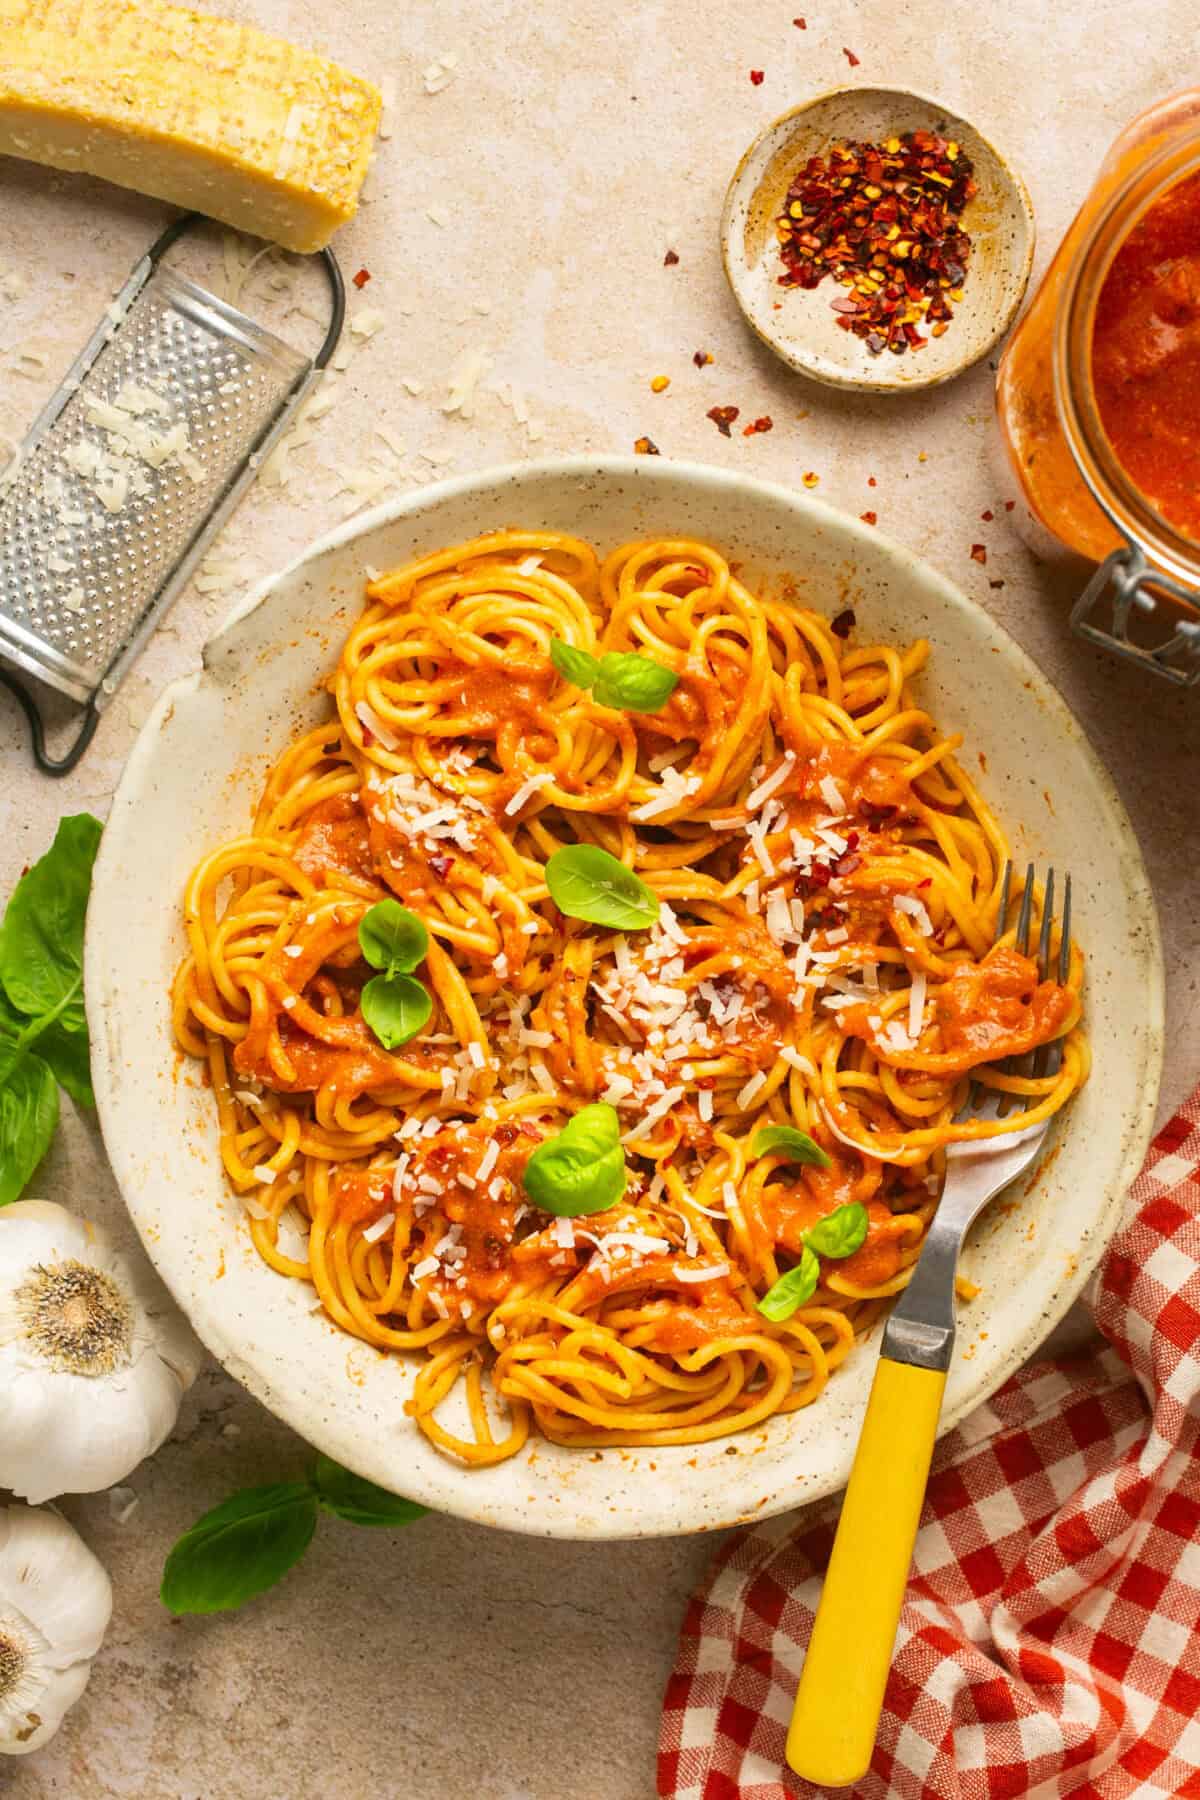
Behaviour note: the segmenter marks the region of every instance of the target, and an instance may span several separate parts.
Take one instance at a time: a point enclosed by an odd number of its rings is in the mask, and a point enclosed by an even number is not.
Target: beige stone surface
[[[360,304],[382,307],[387,325],[354,353],[318,439],[295,455],[291,484],[255,492],[224,539],[249,583],[341,516],[338,469],[387,470],[396,485],[550,450],[625,449],[647,432],[667,455],[697,457],[792,482],[815,470],[822,497],[857,514],[866,509],[1001,618],[1059,684],[1092,733],[1132,813],[1159,896],[1170,970],[1166,1105],[1180,1098],[1200,1068],[1196,974],[1200,913],[1195,877],[1199,697],[1176,694],[1081,647],[1066,631],[1068,585],[1035,563],[1008,527],[987,457],[991,377],[986,367],[927,397],[889,401],[833,396],[787,373],[744,329],[724,284],[715,241],[725,182],[752,135],[798,98],[845,80],[904,83],[940,96],[995,137],[1030,183],[1045,247],[1055,244],[1110,137],[1139,106],[1181,84],[1195,43],[1188,0],[967,3],[963,0],[824,0],[799,31],[784,1],[650,0],[628,9],[589,0],[441,0],[400,8],[374,0],[240,0],[228,10],[316,45],[394,88],[391,122],[360,216],[337,243],[346,272],[372,271]],[[306,1564],[240,1617],[172,1623],[155,1597],[165,1551],[196,1514],[238,1485],[296,1470],[303,1447],[217,1370],[208,1371],[164,1452],[131,1478],[140,1505],[122,1526],[103,1495],[65,1505],[115,1577],[117,1612],[91,1686],[52,1746],[0,1773],[9,1800],[426,1800],[649,1800],[660,1693],[687,1593],[713,1547],[697,1541],[594,1546],[536,1542],[433,1518],[399,1535],[323,1523]],[[20,432],[165,214],[155,203],[0,160],[0,437]],[[105,808],[149,698],[193,660],[230,599],[189,593],[145,653],[77,775],[58,785],[33,775],[15,713],[0,695],[0,890],[46,846],[61,811]],[[36,1188],[123,1224],[93,1122],[70,1117]],[[485,381],[517,384],[532,425],[485,391],[470,422],[441,412],[454,359],[477,346],[495,359]],[[721,439],[704,413],[715,402],[774,417],[771,434]],[[447,90],[428,96],[421,72],[444,51],[460,59]],[[19,350],[46,357],[41,376],[20,373]],[[407,450],[400,461],[375,433],[381,421]]]

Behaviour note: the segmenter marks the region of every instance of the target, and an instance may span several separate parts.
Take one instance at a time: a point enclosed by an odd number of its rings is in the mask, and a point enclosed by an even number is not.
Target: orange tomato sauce
[[[1200,540],[1200,272],[1200,174],[1176,183],[1142,218],[1125,239],[1106,276],[1096,308],[1092,346],[1092,373],[1097,409],[1118,461],[1142,494],[1169,523],[1189,537]]]

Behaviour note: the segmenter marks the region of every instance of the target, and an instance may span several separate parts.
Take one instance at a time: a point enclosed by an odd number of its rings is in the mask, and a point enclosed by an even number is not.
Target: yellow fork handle
[[[850,1785],[867,1773],[873,1750],[936,1434],[946,1374],[880,1358],[798,1689],[786,1750],[788,1765],[799,1775],[825,1787]]]

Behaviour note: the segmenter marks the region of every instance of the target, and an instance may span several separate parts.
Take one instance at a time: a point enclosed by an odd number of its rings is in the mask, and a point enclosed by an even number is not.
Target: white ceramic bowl
[[[468,1470],[436,1453],[402,1412],[413,1367],[358,1343],[313,1311],[312,1289],[274,1274],[253,1251],[239,1204],[223,1183],[212,1097],[172,1047],[167,988],[184,947],[180,903],[186,876],[203,851],[245,828],[269,762],[325,706],[318,687],[359,607],[366,565],[382,568],[502,525],[571,529],[607,548],[639,534],[700,535],[743,563],[744,579],[790,574],[817,608],[855,607],[862,635],[900,641],[926,633],[936,648],[921,690],[944,727],[968,732],[970,769],[986,753],[985,791],[1013,832],[1019,856],[1050,857],[1076,875],[1078,940],[1086,947],[1094,1077],[1066,1114],[1037,1179],[1022,1184],[976,1228],[964,1265],[983,1291],[963,1313],[942,1426],[952,1425],[1028,1357],[1078,1292],[1110,1233],[1149,1136],[1161,1054],[1161,961],[1154,908],[1135,840],[1109,779],[1062,701],[1023,653],[979,608],[887,538],[801,494],[715,469],[642,458],[571,458],[493,471],[410,493],[337,531],[260,589],[207,645],[203,670],[176,683],[163,695],[131,754],[101,846],[88,925],[86,979],[100,1117],[112,1165],[150,1256],[204,1341],[228,1370],[307,1439],[365,1476],[433,1507],[488,1524],[550,1536],[599,1538],[689,1532],[765,1516],[836,1490],[846,1479],[875,1358],[873,1345],[862,1346],[814,1406],[739,1437],[687,1448],[572,1453],[534,1438],[523,1455],[492,1470]]]

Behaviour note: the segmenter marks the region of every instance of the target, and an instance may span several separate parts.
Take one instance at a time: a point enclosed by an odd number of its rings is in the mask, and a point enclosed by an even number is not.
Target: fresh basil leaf
[[[48,1149],[57,1123],[59,1108],[57,1084],[51,1068],[38,1056],[26,1051],[0,1075],[0,1207],[18,1199],[26,1184]]]
[[[585,1106],[569,1120],[560,1133],[540,1145],[529,1158],[523,1178],[526,1193],[543,1210],[562,1217],[586,1216],[612,1207],[625,1191],[627,1176],[617,1111],[606,1102]]]
[[[313,1473],[313,1482],[320,1505],[340,1518],[361,1526],[401,1527],[425,1515],[428,1509],[408,1499],[394,1495],[366,1479],[356,1475],[323,1454],[319,1453]]]
[[[817,1257],[805,1242],[802,1249],[800,1262],[776,1281],[757,1303],[757,1310],[773,1322],[782,1322],[788,1318],[812,1296],[819,1282],[820,1266]]]
[[[16,1011],[9,1002],[2,986],[0,986],[0,1083],[4,1080],[15,1059],[22,1052],[17,1041],[28,1028],[30,1021]]]
[[[177,1542],[167,1558],[160,1593],[163,1604],[175,1614],[206,1614],[238,1607],[275,1584],[303,1556],[313,1536],[318,1516],[318,1501],[309,1482],[285,1482],[244,1490],[203,1515]]]
[[[65,1029],[80,1032],[86,1030],[82,994],[83,933],[92,869],[102,829],[100,822],[84,813],[62,819],[52,847],[16,884],[0,929],[0,977],[12,1006],[30,1017],[56,1011]]]
[[[635,653],[608,652],[602,657],[592,691],[597,704],[619,709],[643,713],[656,713],[663,708],[678,685],[679,677],[672,671],[649,657]]]
[[[388,975],[382,974],[375,977],[363,987],[360,999],[362,1015],[369,1028],[386,1049],[394,1049],[410,1040],[426,1025],[432,1013],[432,998],[423,984],[407,974]]]
[[[820,1256],[832,1259],[843,1259],[857,1251],[866,1240],[869,1229],[869,1217],[866,1206],[858,1202],[850,1202],[840,1206],[820,1220],[804,1234],[804,1242]]]
[[[383,970],[389,975],[412,972],[428,953],[429,937],[426,926],[416,914],[389,898],[372,906],[359,922],[358,939],[363,956],[372,967]]]
[[[564,679],[584,689],[592,688],[600,669],[600,664],[597,658],[590,653],[570,645],[558,638],[552,638],[550,646],[550,655],[553,666]]]
[[[640,878],[609,853],[594,845],[578,844],[561,848],[552,855],[545,866],[545,876],[550,895],[559,910],[567,916],[621,930],[640,929],[651,926],[659,916],[659,900]]]
[[[831,1167],[831,1158],[808,1134],[790,1126],[771,1125],[756,1131],[751,1150],[752,1160],[768,1154],[782,1154],[792,1161],[819,1167]]]
[[[35,1039],[37,1055],[48,1063],[59,1083],[78,1105],[90,1107],[95,1104],[90,1071],[90,1048],[87,1032],[69,1031],[63,1027],[61,1019],[56,1019]]]

